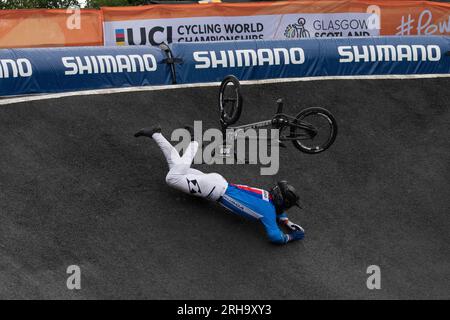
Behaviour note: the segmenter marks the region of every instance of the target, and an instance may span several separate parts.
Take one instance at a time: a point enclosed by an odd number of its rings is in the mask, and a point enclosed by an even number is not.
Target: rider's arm
[[[283,214],[277,215],[277,222],[283,225],[286,225],[289,221],[288,217],[286,213],[281,213]]]
[[[282,213],[282,214],[277,216],[278,223],[279,223],[286,226],[290,229],[294,231],[299,230],[304,232],[304,230],[300,225],[296,224],[289,220],[286,213]]]
[[[266,230],[269,239],[272,243],[279,244],[285,244],[290,241],[290,239],[289,235],[286,234],[281,231],[280,229],[276,230]]]
[[[299,240],[303,238],[303,232],[301,231],[294,231],[288,234],[283,233],[281,230],[278,226],[275,220],[276,219],[263,219],[263,223],[267,234],[269,239],[272,243],[281,244],[285,244],[292,241]]]

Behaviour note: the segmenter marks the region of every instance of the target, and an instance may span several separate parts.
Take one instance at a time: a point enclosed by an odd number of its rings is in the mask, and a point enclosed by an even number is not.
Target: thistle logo
[[[124,29],[117,29],[115,30],[116,44],[120,46],[126,45],[125,44],[125,36]]]
[[[299,18],[296,23],[290,24],[287,26],[284,34],[286,38],[291,38],[289,39],[298,38],[308,38],[310,37],[310,33],[305,27],[306,22],[305,18]]]

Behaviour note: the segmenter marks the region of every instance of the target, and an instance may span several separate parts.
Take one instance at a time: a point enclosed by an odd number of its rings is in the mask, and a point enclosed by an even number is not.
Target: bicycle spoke
[[[286,137],[280,137],[280,140],[283,141],[301,140],[312,140],[313,138],[311,136],[307,135],[301,135],[294,137],[290,136]]]
[[[330,126],[328,122],[327,124],[325,124],[315,129],[318,131],[320,131],[318,130],[326,126]]]
[[[303,122],[303,120],[300,124],[294,123],[290,123],[289,126],[294,127],[307,131],[307,130],[312,131],[316,131],[315,127],[312,125],[306,122]]]

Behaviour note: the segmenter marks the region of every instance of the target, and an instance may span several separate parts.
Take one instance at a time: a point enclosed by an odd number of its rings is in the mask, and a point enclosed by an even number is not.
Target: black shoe
[[[194,141],[194,130],[192,126],[185,126],[184,129],[185,129],[190,133],[191,137],[191,141]]]
[[[161,131],[161,127],[159,126],[152,128],[144,128],[138,131],[134,136],[137,137],[144,136],[152,138],[152,135],[155,133],[160,133]]]

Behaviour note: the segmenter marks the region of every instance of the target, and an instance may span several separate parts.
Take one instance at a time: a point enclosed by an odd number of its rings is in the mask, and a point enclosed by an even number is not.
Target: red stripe
[[[256,193],[260,195],[262,195],[263,191],[259,189],[254,188],[243,185],[235,185],[237,188],[252,192]]]
[[[262,195],[264,191],[260,189],[254,188],[245,185],[229,184],[241,189],[255,193],[256,193],[262,196]],[[272,200],[272,195],[269,193],[268,192],[269,199]]]

